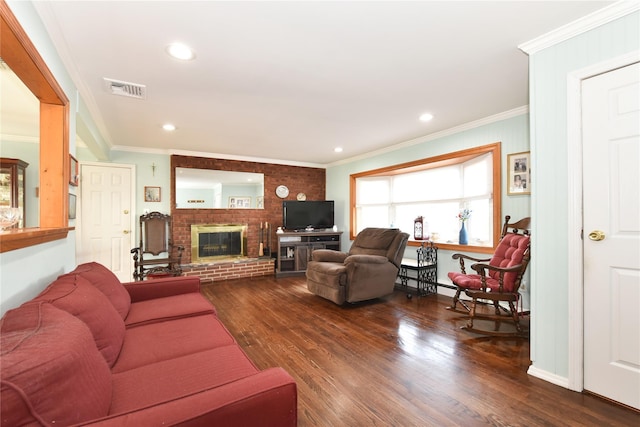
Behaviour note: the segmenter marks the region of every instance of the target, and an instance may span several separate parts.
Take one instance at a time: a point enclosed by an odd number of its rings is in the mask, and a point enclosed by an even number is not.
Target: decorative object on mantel
[[[284,198],[288,197],[289,193],[289,190],[287,186],[283,185],[279,185],[276,189],[275,191],[277,196],[280,198]]]
[[[459,232],[459,239],[458,243],[461,245],[468,245],[468,240],[467,231],[465,227],[465,223],[470,217],[472,210],[465,208],[458,213],[457,217],[461,222],[461,228]]]
[[[306,194],[301,192],[297,194],[296,199],[299,201],[305,201],[306,199]]]

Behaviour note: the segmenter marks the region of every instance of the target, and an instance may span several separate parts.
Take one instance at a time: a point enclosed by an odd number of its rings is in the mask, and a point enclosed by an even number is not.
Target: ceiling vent
[[[107,89],[110,93],[114,95],[130,97],[140,99],[146,99],[146,86],[144,85],[104,78],[106,85]]]

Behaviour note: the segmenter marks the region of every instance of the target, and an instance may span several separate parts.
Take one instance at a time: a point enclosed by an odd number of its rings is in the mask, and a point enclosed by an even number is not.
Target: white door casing
[[[121,282],[127,282],[132,280],[132,258],[130,251],[135,244],[135,224],[133,212],[135,212],[134,189],[135,166],[99,163],[80,163],[80,203],[78,223],[79,231],[77,239],[77,263],[81,263],[93,261],[101,263],[114,272]]]
[[[640,294],[640,64],[635,63],[582,81],[583,174],[583,219],[584,241],[583,246],[584,290],[584,389],[640,410]]]

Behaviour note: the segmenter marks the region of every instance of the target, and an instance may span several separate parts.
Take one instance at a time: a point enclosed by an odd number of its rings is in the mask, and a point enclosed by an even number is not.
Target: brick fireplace
[[[172,228],[174,244],[186,247],[183,257],[183,271],[188,275],[198,275],[206,281],[242,278],[274,274],[274,260],[269,256],[259,257],[261,227],[269,233],[264,232],[263,243],[276,242],[275,232],[277,227],[282,225],[282,199],[276,196],[275,190],[278,185],[285,185],[291,190],[286,200],[295,200],[298,193],[305,193],[308,200],[324,200],[326,176],[325,168],[318,168],[200,157],[171,155],[171,186],[167,190],[171,196],[172,216]],[[180,167],[260,173],[264,174],[264,209],[176,209],[175,188],[175,167]],[[192,238],[191,231],[192,225],[207,225],[210,224],[239,224],[244,225],[245,257],[233,259],[210,259],[200,263],[192,257]]]

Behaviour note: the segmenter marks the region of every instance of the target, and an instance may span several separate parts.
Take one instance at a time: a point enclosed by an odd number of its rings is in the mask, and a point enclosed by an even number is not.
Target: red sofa
[[[42,425],[149,426],[295,426],[297,422],[297,389],[294,379],[281,368],[257,369],[217,317],[214,307],[199,293],[200,281],[197,277],[166,278],[122,284],[111,271],[96,263],[87,263],[58,278],[34,299],[6,313],[0,321],[0,424],[10,426]]]

